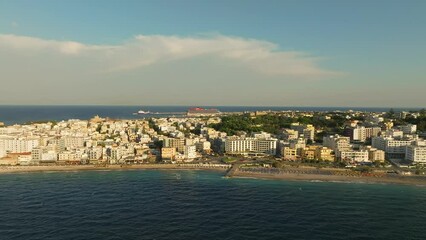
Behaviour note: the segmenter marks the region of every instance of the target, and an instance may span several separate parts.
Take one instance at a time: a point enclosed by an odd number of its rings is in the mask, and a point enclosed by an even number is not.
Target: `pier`
[[[233,164],[231,168],[229,168],[225,175],[225,177],[229,178],[233,177],[234,173],[239,169],[241,164]]]

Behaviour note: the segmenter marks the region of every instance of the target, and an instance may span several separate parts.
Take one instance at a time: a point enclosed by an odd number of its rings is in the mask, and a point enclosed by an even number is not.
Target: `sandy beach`
[[[247,178],[270,179],[277,180],[300,181],[313,181],[332,182],[367,183],[398,184],[411,185],[422,186],[426,186],[426,177],[422,176],[383,176],[379,177],[361,176],[330,175],[319,174],[299,173],[290,173],[280,174],[264,173],[252,171],[236,171],[233,175],[233,177],[240,178]]]
[[[156,169],[171,170],[175,169],[186,170],[212,170],[221,171],[225,172],[230,166],[225,164],[142,164],[138,165],[78,165],[68,165],[60,166],[56,165],[48,166],[0,166],[0,174],[5,173],[14,173],[37,172],[55,172],[78,171],[94,171],[117,170],[127,170],[150,169]]]

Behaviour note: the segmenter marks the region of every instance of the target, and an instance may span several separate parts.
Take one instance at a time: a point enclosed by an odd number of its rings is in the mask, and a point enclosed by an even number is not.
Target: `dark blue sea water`
[[[178,171],[138,170],[132,171],[79,172],[0,174],[0,239],[97,239],[101,240],[122,239],[335,239],[426,239],[426,188],[411,186],[308,182],[295,182],[248,179],[223,179],[220,172],[194,171]]]
[[[3,122],[9,125],[17,123],[20,124],[32,121],[55,120],[57,121],[71,119],[89,119],[96,115],[118,119],[134,119],[146,117],[152,117],[167,116],[169,115],[132,115],[139,110],[163,113],[183,113],[187,111],[187,109],[194,106],[3,106],[0,105],[0,122]],[[389,108],[363,108],[357,107],[353,108],[343,107],[249,107],[227,106],[213,106],[223,112],[234,112],[271,110],[280,111],[289,110],[312,111],[331,111],[338,110],[343,111],[350,110],[373,112],[380,112],[389,111]],[[394,111],[411,110],[417,110],[415,109],[399,109],[395,108]],[[212,108],[208,106],[203,106],[206,108]]]

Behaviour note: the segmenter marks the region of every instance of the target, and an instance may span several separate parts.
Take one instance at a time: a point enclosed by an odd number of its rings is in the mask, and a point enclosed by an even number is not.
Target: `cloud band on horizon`
[[[24,36],[0,34],[0,48],[19,53],[24,52],[34,58],[43,57],[47,54],[57,54],[56,58],[74,59],[78,60],[79,58],[89,60],[94,71],[117,72],[134,70],[157,64],[190,59],[200,57],[211,57],[228,60],[257,73],[269,76],[286,76],[307,79],[313,79],[333,77],[342,75],[342,73],[321,68],[318,63],[321,59],[300,51],[288,51],[280,50],[276,44],[266,41],[226,36],[222,35],[187,37],[159,35],[138,35],[133,38],[118,45],[93,45],[72,41],[47,40],[39,38]]]

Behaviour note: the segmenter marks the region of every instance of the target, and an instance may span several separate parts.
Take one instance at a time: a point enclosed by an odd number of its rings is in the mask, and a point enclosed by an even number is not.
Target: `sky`
[[[268,1],[236,0],[171,0],[167,1],[91,0],[0,0],[0,105],[128,105],[243,106],[325,106],[358,107],[426,107],[426,0],[291,0]]]

